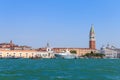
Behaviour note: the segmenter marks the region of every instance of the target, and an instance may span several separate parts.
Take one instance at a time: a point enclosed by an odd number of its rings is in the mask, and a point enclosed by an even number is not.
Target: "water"
[[[0,80],[120,80],[120,59],[72,59],[68,60],[62,59],[42,59],[38,60],[26,59],[0,59]]]

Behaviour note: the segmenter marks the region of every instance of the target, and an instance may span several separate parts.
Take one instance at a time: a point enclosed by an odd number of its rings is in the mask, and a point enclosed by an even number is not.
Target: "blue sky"
[[[120,4],[119,6],[120,0],[0,0],[0,42],[8,42],[12,39],[16,44],[23,45],[27,45],[31,46],[35,48],[40,47],[44,47],[48,41],[50,43],[52,47],[88,47],[89,35],[91,24],[94,24],[95,31],[96,33],[97,46],[98,50],[102,45],[104,45],[108,43],[113,45],[117,47],[120,47],[120,35],[119,37],[120,31]]]

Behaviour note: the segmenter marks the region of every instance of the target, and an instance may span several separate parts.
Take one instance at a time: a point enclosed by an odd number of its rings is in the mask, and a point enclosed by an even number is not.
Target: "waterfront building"
[[[54,54],[46,51],[42,51],[30,50],[1,50],[0,53],[0,58],[37,58],[35,57],[40,58],[53,58],[54,56]]]
[[[9,42],[11,43],[1,43],[0,46],[0,58],[53,58],[54,57],[53,50],[52,52],[50,47],[46,47],[46,50],[42,51],[40,51],[30,48],[32,47],[26,46],[19,46],[12,43],[12,41]]]
[[[119,48],[114,50],[118,51],[117,52],[117,58],[120,58],[120,49]]]
[[[100,53],[105,54],[105,58],[120,58],[120,49],[113,46],[110,46],[109,43],[106,47],[104,46],[101,47]]]
[[[96,47],[95,33],[94,29],[94,25],[92,23],[89,35],[89,48],[57,48],[53,48],[53,52],[54,51],[57,53],[59,53],[66,50],[67,49],[70,51],[72,50],[76,51],[77,55],[77,56],[81,56],[86,54],[87,53],[91,53],[92,52],[96,53],[97,52]]]

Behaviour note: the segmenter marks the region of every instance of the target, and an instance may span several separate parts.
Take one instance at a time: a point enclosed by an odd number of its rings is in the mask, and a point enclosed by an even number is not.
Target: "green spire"
[[[94,25],[92,23],[90,33],[94,33]]]

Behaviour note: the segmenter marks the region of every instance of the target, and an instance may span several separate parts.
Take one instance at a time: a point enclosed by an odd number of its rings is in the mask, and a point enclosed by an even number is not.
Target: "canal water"
[[[35,59],[0,59],[0,80],[120,80],[120,59],[68,59],[70,60],[64,59],[39,59],[33,60]]]

